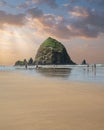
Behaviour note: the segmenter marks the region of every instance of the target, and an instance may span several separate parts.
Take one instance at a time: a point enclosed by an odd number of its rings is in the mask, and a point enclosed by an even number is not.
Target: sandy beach
[[[92,83],[88,83],[72,82],[68,81],[54,80],[43,78],[35,77],[23,74],[24,73],[14,72],[16,71],[12,72],[0,72],[0,130],[104,130],[104,84]]]

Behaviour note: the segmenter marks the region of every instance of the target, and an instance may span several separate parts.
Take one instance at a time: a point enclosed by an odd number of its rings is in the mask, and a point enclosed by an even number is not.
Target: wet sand
[[[70,81],[52,80],[44,78],[34,77],[22,74],[18,72],[0,72],[0,130],[104,130],[104,84],[85,83],[71,82]]]

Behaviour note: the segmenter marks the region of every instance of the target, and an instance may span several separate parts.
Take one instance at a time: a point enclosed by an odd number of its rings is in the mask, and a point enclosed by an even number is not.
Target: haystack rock
[[[35,64],[46,65],[53,65],[51,64],[59,65],[74,64],[75,64],[71,59],[66,50],[64,46],[58,41],[50,37],[44,41],[40,46],[37,52],[35,59]]]

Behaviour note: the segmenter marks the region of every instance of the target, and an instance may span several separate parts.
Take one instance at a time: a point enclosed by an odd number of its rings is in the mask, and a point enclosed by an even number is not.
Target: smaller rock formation
[[[21,61],[19,60],[15,62],[15,66],[24,66],[25,65],[24,61]]]
[[[28,61],[28,63],[26,59],[25,58],[22,62],[21,60],[16,61],[14,66],[22,66],[29,65],[30,66],[35,65],[35,60],[34,62],[32,58],[31,57]]]
[[[28,62],[28,65],[33,65],[34,63],[33,59],[31,57]]]
[[[87,65],[87,63],[85,59],[82,61],[82,65]]]

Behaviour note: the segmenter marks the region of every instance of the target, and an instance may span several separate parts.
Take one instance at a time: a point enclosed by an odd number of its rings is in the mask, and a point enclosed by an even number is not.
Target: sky
[[[27,59],[28,61],[31,56],[34,60],[37,51],[41,43],[49,37],[55,38],[56,39],[62,43],[66,48],[68,53],[73,61],[79,64],[85,59],[89,64],[98,63],[104,63],[104,0],[0,0],[0,65],[14,65],[15,61],[20,60]]]

